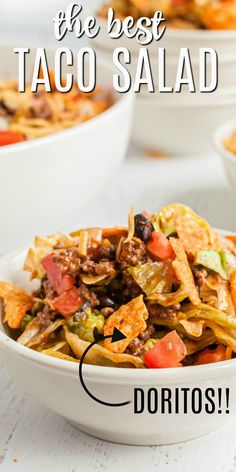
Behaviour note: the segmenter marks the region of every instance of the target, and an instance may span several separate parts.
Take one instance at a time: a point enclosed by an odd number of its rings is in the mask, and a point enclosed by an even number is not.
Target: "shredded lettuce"
[[[133,277],[136,283],[140,286],[144,293],[148,296],[154,293],[167,293],[171,291],[171,288],[175,278],[174,273],[171,262],[152,262],[137,266],[129,268],[129,271]]]
[[[218,251],[211,249],[205,249],[207,250],[200,251],[196,254],[194,262],[195,265],[201,265],[207,268],[208,269],[218,273],[223,279],[227,279],[227,276],[225,270],[223,269],[221,257]]]

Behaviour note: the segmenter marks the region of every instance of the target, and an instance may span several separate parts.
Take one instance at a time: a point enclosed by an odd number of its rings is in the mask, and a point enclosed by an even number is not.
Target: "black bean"
[[[113,300],[109,297],[107,295],[101,294],[101,295],[99,294],[100,307],[104,308],[107,307],[111,308],[115,308],[116,304],[115,304],[114,300]]]
[[[137,214],[134,219],[135,221],[135,236],[145,242],[149,240],[151,237],[151,235],[154,230],[154,228],[152,224],[145,216],[141,214]]]

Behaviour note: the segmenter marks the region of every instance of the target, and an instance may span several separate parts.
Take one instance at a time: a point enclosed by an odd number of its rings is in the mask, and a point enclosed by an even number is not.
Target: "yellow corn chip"
[[[181,215],[175,214],[175,220],[176,230],[179,238],[187,254],[191,256],[195,256],[197,252],[211,247],[211,243],[210,230],[208,230],[207,226],[202,224],[200,220],[194,218],[191,213],[186,213],[185,215]]]
[[[188,320],[184,319],[186,320],[180,320],[179,322],[184,328],[187,334],[188,334],[191,336],[198,338],[202,335],[205,322],[204,320],[198,320],[194,321],[192,320]]]
[[[145,305],[143,301],[143,296],[141,295],[128,303],[122,306],[107,319],[104,326],[104,336],[112,335],[115,327],[121,331],[126,337],[126,339],[111,344],[111,340],[109,339],[105,340],[104,345],[111,351],[115,353],[123,353],[131,342],[145,330],[147,325],[145,320],[148,318],[148,312]]]
[[[173,267],[175,271],[176,275],[178,279],[181,283],[188,293],[189,298],[194,305],[199,305],[201,302],[194,281],[193,275],[185,252],[183,246],[179,240],[175,238],[170,238],[170,242],[173,249],[177,258],[173,262]]]
[[[34,304],[34,299],[33,297],[17,287],[8,283],[0,282],[0,296],[3,300],[5,314],[4,321],[8,324],[10,328],[16,329],[20,327],[21,322],[25,315],[27,311],[31,310]]]

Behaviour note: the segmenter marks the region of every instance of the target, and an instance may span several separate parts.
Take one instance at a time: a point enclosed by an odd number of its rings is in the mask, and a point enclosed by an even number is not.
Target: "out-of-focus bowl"
[[[236,65],[236,53],[218,55],[218,78],[217,91],[225,90],[229,87],[235,87]],[[178,68],[179,58],[179,54],[175,56],[171,56],[168,49],[166,52],[166,85],[174,87]],[[113,59],[113,52],[116,47],[115,43],[113,43],[113,49],[106,49],[96,45],[93,45],[93,49],[95,50],[98,60],[107,62],[108,63],[112,63]],[[199,55],[191,57],[192,72],[197,93],[200,87],[199,83],[200,81],[200,66]],[[159,63],[157,49],[159,44],[156,44],[156,54],[150,55],[150,62],[152,70],[153,82],[156,87],[158,87],[158,71]],[[137,70],[138,54],[133,51],[130,64],[124,64],[126,69],[128,70],[133,80],[134,80]],[[190,94],[187,85],[182,87],[181,96],[184,101],[185,96],[190,97],[194,102],[194,94]],[[209,80],[211,76],[211,62],[207,59],[206,66],[206,76]],[[145,85],[141,87],[141,92],[147,90],[147,86]]]
[[[181,101],[182,97],[178,94],[174,97],[170,97],[169,100],[162,99],[161,95],[155,99],[151,96],[146,98],[145,95],[137,97],[133,133],[133,138],[136,144],[145,150],[161,151],[165,153],[174,155],[208,153],[212,148],[211,137],[214,129],[221,123],[235,116],[236,96],[236,90],[234,93],[216,94],[201,96],[195,96],[189,101]]]
[[[180,48],[187,46],[192,56],[198,56],[199,52],[199,48],[212,48],[216,50],[220,57],[229,54],[235,54],[236,42],[236,30],[222,30],[218,31],[210,30],[195,30],[171,29],[167,27],[164,35],[158,42],[154,41],[149,45],[147,46],[150,54],[155,56],[157,47],[161,47],[166,48],[167,53],[171,56],[175,56],[179,55]],[[97,18],[97,23],[100,27],[100,32],[93,41],[100,47],[106,50],[112,50],[117,47],[117,39],[112,39],[109,35],[107,29],[107,21],[102,18]],[[133,53],[138,53],[141,46],[135,38],[129,38],[124,35],[119,39],[118,47],[125,47]]]
[[[236,359],[208,365],[181,368],[165,369],[130,369],[103,367],[87,365],[83,365],[83,375],[85,383],[90,392],[102,401],[114,403],[118,402],[131,401],[128,405],[121,407],[108,407],[100,404],[91,399],[83,389],[80,383],[78,373],[78,364],[53,358],[32,350],[17,343],[8,337],[1,324],[0,331],[0,345],[1,359],[19,385],[32,397],[65,418],[83,431],[103,439],[120,443],[142,445],[153,445],[173,443],[194,438],[214,430],[225,422],[230,415],[225,412],[225,403],[222,399],[222,411],[218,413],[218,406],[214,414],[207,414],[204,407],[199,414],[192,413],[191,404],[191,392],[188,397],[188,414],[184,413],[182,400],[179,413],[168,412],[168,406],[164,415],[160,410],[161,388],[169,389],[168,395],[175,396],[177,389],[197,389],[199,398],[199,389],[205,399],[205,389],[210,387],[218,393],[218,388],[230,388],[230,401],[229,405],[230,413],[236,413]],[[0,279],[15,283],[24,288],[30,287],[29,283],[21,268],[25,252],[15,251],[6,255],[0,259]],[[149,389],[158,389],[158,413],[152,414],[147,410],[147,398]],[[143,389],[144,393],[144,413],[134,413],[134,388]],[[155,408],[154,391],[148,394],[151,401],[151,412]]]
[[[232,133],[236,131],[236,118],[222,125],[215,131],[214,136],[214,142],[215,148],[218,153],[221,157],[222,161],[228,180],[232,187],[236,187],[236,155],[227,150],[224,145],[224,140],[229,137]]]
[[[120,95],[114,92],[114,103],[112,107],[100,115],[86,122],[74,127],[49,136],[13,145],[0,148],[0,219],[1,223],[0,240],[0,253],[14,246],[17,241],[21,244],[35,234],[44,232],[46,226],[50,232],[66,223],[69,224],[76,211],[97,195],[107,182],[111,181],[113,175],[125,156],[129,140],[132,121],[133,98],[131,93]],[[1,46],[0,50],[1,68],[1,78],[12,77],[17,77],[17,57],[11,46]],[[97,84],[112,91],[113,87],[113,68],[105,63],[97,65]],[[26,58],[28,77],[32,74],[35,51],[32,47],[31,52]],[[49,66],[54,64],[54,54],[52,50],[48,54]]]

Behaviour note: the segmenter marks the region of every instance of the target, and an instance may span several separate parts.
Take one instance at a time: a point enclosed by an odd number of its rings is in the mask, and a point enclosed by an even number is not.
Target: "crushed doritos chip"
[[[104,336],[112,335],[115,327],[121,331],[126,337],[126,339],[116,342],[111,344],[111,339],[104,340],[104,346],[111,351],[115,353],[123,353],[131,342],[137,337],[145,330],[147,325],[145,320],[148,318],[148,312],[146,307],[143,301],[143,297],[142,295],[130,301],[130,302],[125,305],[123,305],[106,320],[104,327]]]
[[[27,311],[31,310],[34,304],[34,299],[33,297],[17,287],[5,282],[0,282],[0,296],[3,300],[4,310],[5,311],[4,322],[7,322],[10,328],[16,329],[20,327],[21,322],[25,315]]]
[[[210,233],[207,226],[202,224],[202,221],[195,218],[193,214],[187,213],[184,215],[175,214],[175,221],[176,231],[181,242],[187,254],[194,257],[198,251],[210,248],[212,247]]]
[[[182,244],[178,239],[174,238],[170,238],[170,243],[175,253],[176,257],[172,264],[176,274],[177,279],[178,279],[189,294],[189,298],[194,305],[199,305],[201,302],[195,285],[193,276],[184,248]]]

